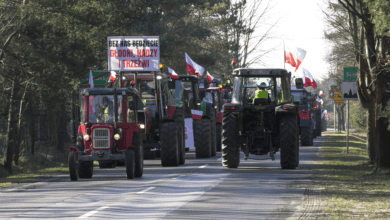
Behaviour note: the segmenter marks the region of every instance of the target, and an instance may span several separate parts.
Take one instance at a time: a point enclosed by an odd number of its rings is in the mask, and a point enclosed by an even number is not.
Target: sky
[[[325,60],[326,53],[329,49],[330,45],[324,38],[324,32],[326,27],[321,7],[325,8],[324,0],[270,0],[274,7],[269,13],[267,20],[270,22],[276,21],[280,19],[276,26],[272,31],[274,38],[264,43],[261,47],[276,47],[265,59],[265,66],[259,65],[252,65],[251,67],[285,68],[289,71],[291,71],[293,76],[302,76],[302,68],[304,68],[310,72],[316,81],[328,75],[328,73],[330,66]],[[306,50],[306,56],[295,74],[295,69],[288,64],[284,64],[283,42],[292,46],[296,46]]]

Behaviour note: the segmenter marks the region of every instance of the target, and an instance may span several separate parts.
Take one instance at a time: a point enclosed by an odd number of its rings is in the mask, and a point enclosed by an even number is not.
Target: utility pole
[[[347,144],[346,142],[347,148],[347,154],[349,154],[349,100],[347,100]]]

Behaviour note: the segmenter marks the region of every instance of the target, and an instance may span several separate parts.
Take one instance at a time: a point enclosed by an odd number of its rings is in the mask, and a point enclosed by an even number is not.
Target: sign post
[[[349,154],[349,100],[358,100],[357,91],[356,81],[357,75],[358,67],[344,67],[344,82],[342,82],[342,98],[343,100],[347,100],[347,133],[346,142],[347,150],[347,154]]]

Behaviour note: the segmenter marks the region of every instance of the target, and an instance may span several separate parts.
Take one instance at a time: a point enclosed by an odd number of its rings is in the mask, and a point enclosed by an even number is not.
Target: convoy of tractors
[[[265,69],[243,68],[234,69],[232,75],[233,85],[223,84],[222,80],[215,78],[211,80],[191,75],[177,75],[173,79],[160,65],[161,71],[122,71],[117,73],[115,82],[109,81],[104,88],[83,88],[80,93],[80,125],[78,130],[76,146],[70,148],[69,159],[70,180],[93,177],[94,162],[101,168],[114,168],[118,166],[125,166],[127,179],[143,176],[143,160],[160,160],[162,167],[185,165],[186,153],[194,148],[195,158],[207,158],[216,156],[222,150],[222,166],[228,168],[238,168],[240,161],[240,152],[242,152],[245,160],[251,155],[266,156],[274,161],[276,152],[280,152],[280,164],[282,169],[295,169],[299,164],[299,137],[302,146],[311,146],[315,137],[320,136],[324,130],[321,118],[321,109],[316,99],[316,95],[304,89],[301,77],[292,82],[291,73],[283,69]],[[269,98],[257,97],[258,90],[266,91]]]

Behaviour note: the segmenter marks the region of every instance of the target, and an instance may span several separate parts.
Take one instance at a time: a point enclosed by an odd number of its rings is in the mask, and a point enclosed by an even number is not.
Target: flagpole
[[[285,51],[285,47],[284,38],[283,40],[283,49],[284,59],[283,63],[284,61],[284,68],[285,70],[285,65],[286,61],[285,63],[286,59],[285,54],[286,56]]]

